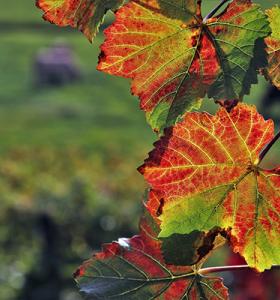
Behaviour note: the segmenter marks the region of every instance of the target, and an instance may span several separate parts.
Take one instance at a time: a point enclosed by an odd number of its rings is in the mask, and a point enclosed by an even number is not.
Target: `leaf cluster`
[[[94,38],[108,10],[115,11],[115,22],[104,31],[106,38],[102,46],[97,69],[104,72],[131,79],[131,92],[140,98],[140,108],[145,111],[147,121],[159,136],[159,140],[139,170],[144,176],[150,187],[140,223],[140,234],[130,239],[124,239],[105,245],[102,252],[96,254],[76,271],[75,276],[83,293],[90,299],[215,299],[228,299],[228,293],[221,279],[206,275],[216,270],[203,269],[202,265],[216,248],[227,242],[234,251],[244,257],[249,267],[261,272],[280,263],[280,166],[268,171],[261,167],[262,160],[279,135],[274,136],[274,125],[272,120],[265,121],[254,106],[241,103],[245,94],[249,94],[251,85],[257,82],[257,74],[263,74],[275,87],[280,88],[280,9],[277,5],[264,13],[257,4],[249,0],[225,0],[204,18],[201,12],[202,0],[38,0],[37,4],[44,12],[45,19],[58,25],[76,27],[84,33],[90,41]],[[192,111],[199,108],[205,96],[221,106],[215,115]]]

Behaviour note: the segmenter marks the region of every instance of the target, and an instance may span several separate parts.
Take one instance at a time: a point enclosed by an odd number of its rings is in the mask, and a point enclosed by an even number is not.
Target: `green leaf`
[[[212,254],[213,250],[221,246],[226,242],[224,237],[228,234],[219,228],[215,228],[206,233],[196,230],[188,234],[179,234],[175,233],[168,237],[160,238],[161,244],[161,249],[166,263],[179,266],[197,265],[202,265],[207,258]],[[158,236],[160,232],[160,227],[161,223],[160,218],[164,204],[162,196],[159,192],[151,190],[147,198],[147,202],[145,204],[146,209],[149,211],[151,217],[149,223],[151,227],[153,223],[154,235]],[[146,214],[146,218],[148,218],[148,214]]]
[[[258,5],[253,4],[248,0],[234,0],[219,16],[203,21],[200,8],[200,1],[142,0],[132,0],[116,12],[116,22],[105,31],[106,38],[105,42],[101,47],[102,52],[100,58],[98,69],[107,73],[132,79],[132,93],[140,97],[140,106],[146,113],[147,120],[153,129],[161,132],[164,128],[174,124],[188,111],[199,108],[202,100],[207,93],[216,100],[224,100],[241,99],[245,93],[249,90],[251,83],[256,81],[256,67],[252,62],[256,41],[265,37],[270,33],[269,24],[266,17],[261,11]]]
[[[225,99],[229,100],[234,99],[242,99],[243,95],[248,92],[248,87],[254,82],[254,74],[256,77],[256,68],[251,64],[254,57],[254,52],[259,50],[255,49],[256,41],[268,36],[270,32],[269,24],[265,16],[260,9],[259,5],[254,4],[250,1],[238,0],[234,0],[222,14],[208,24],[209,32],[212,41],[215,47],[220,65],[220,71],[214,84],[210,88],[207,96],[212,97],[216,100]],[[248,71],[251,76],[247,76]]]
[[[265,71],[265,74],[268,79],[279,89],[280,89],[280,7],[278,6],[277,6],[269,10],[267,10],[267,15],[268,15],[272,32],[271,36],[266,38],[265,41],[267,45],[268,61],[268,66]]]

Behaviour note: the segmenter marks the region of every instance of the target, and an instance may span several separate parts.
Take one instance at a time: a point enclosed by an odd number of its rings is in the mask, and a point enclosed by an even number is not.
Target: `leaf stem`
[[[251,269],[252,271],[252,268],[247,265],[233,265],[229,266],[225,266],[215,267],[203,268],[199,270],[199,274],[204,275],[212,273],[226,272],[231,271],[239,271],[245,269]],[[280,269],[280,265],[273,265],[271,269]]]
[[[209,19],[214,16],[219,9],[227,2],[231,0],[223,0],[219,3],[221,4],[219,4],[206,16],[203,20],[204,23]]]
[[[263,159],[267,153],[268,153],[271,148],[280,137],[280,130],[274,137],[265,147],[262,151],[259,157],[259,163],[257,164],[260,164]]]

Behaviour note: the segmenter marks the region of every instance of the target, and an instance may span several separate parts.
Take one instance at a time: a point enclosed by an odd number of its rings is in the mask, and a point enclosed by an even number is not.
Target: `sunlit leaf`
[[[187,113],[183,121],[165,131],[165,135],[155,144],[155,148],[140,170],[155,191],[162,191],[164,204],[162,208],[160,237],[167,237],[175,233],[186,234],[196,230],[207,231],[216,226],[230,230],[230,236],[233,249],[243,255],[250,266],[262,271],[271,267],[271,265],[280,263],[280,169],[264,170],[259,166],[259,155],[261,150],[273,137],[274,126],[272,121],[266,121],[259,115],[254,106],[240,104],[229,113],[222,107],[215,116],[204,113]]]
[[[248,88],[252,79],[247,75],[253,55],[256,40],[267,36],[270,31],[265,15],[259,10],[259,6],[251,3],[251,1],[239,0],[233,1],[222,14],[204,22],[200,10],[200,1],[190,0],[133,0],[117,11],[115,23],[105,31],[106,40],[101,48],[102,52],[100,58],[98,69],[108,73],[132,79],[132,93],[140,97],[140,106],[146,113],[148,121],[156,131],[173,124],[187,111],[200,106],[201,100],[207,93],[216,100],[225,99],[240,99]]]
[[[44,11],[44,19],[50,22],[60,26],[69,26],[80,29],[90,41],[94,38],[105,15],[108,10],[115,10],[120,7],[124,0],[37,0],[37,6]]]
[[[227,240],[222,236],[226,236],[226,232],[222,232],[219,227],[214,229],[206,233],[196,230],[188,234],[179,234],[175,233],[168,237],[161,238],[162,243],[161,248],[166,264],[181,265],[193,265],[195,264],[202,265],[212,253],[216,249],[224,245]],[[151,190],[146,204],[146,208],[153,218],[154,222],[156,222],[159,228],[161,222],[159,218],[162,213],[162,209],[164,204],[164,200],[159,193]]]
[[[159,228],[147,212],[141,220],[140,228],[141,234],[130,239],[121,239],[117,242],[105,245],[102,252],[96,254],[88,261],[78,269],[75,275],[82,293],[86,295],[87,299],[137,299],[160,299],[164,300],[189,299],[193,300],[208,299],[214,300],[228,299],[228,293],[220,278],[201,276],[195,267],[167,265],[164,261],[161,252],[161,243],[157,238]]]
[[[280,89],[280,7],[278,6],[277,6],[269,10],[267,10],[267,15],[268,15],[272,32],[271,36],[267,37],[265,41],[267,45],[268,61],[268,67],[266,71],[266,74],[269,79],[276,87]]]

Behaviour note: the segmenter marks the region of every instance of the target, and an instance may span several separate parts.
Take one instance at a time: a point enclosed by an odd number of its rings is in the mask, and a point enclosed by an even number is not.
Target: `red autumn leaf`
[[[141,221],[140,227],[141,231],[140,235],[129,239],[121,239],[117,242],[105,245],[102,252],[96,254],[79,268],[75,275],[81,291],[86,295],[87,299],[107,299],[111,298],[118,299],[159,299],[170,300],[183,299],[198,300],[202,299],[213,300],[218,300],[228,299],[228,293],[220,278],[202,276],[194,268],[187,266],[177,266],[167,265],[164,261],[161,252],[161,242],[157,239],[158,227],[152,219],[150,215],[146,214]]]
[[[166,130],[165,135],[155,144],[155,148],[151,153],[140,170],[155,191],[163,193],[164,204],[162,208],[160,237],[167,237],[175,233],[188,234],[194,230],[207,231],[214,227],[218,227],[230,230],[232,248],[244,257],[249,265],[261,271],[268,269],[274,264],[280,263],[280,195],[280,169],[264,170],[259,166],[259,155],[261,150],[273,137],[274,126],[272,121],[266,121],[259,115],[254,106],[239,104],[229,113],[222,107],[215,116],[204,113],[188,113],[182,122]]]
[[[220,16],[207,20],[203,20],[200,9],[201,1],[189,0],[183,2],[171,0],[164,1],[158,0],[132,0],[127,4],[117,11],[115,23],[105,31],[106,41],[101,47],[102,52],[98,69],[108,73],[132,79],[132,93],[140,97],[140,107],[146,112],[148,121],[156,131],[173,124],[187,111],[200,106],[201,99],[205,96],[206,92],[217,100],[224,99],[240,99],[247,90],[253,76],[246,76],[248,72],[252,73],[251,64],[256,40],[267,36],[270,31],[265,15],[260,11],[258,6],[247,0],[234,0]]]
[[[269,10],[267,10],[267,15],[268,15],[272,32],[271,36],[267,37],[265,41],[267,45],[268,61],[268,66],[266,70],[266,76],[276,87],[280,89],[280,7],[278,6],[277,6]]]
[[[59,26],[70,26],[78,29],[84,33],[87,38],[91,41],[95,36],[98,30],[100,25],[103,21],[105,15],[108,10],[115,10],[120,7],[124,0],[37,0],[37,6],[44,11],[44,19]]]

